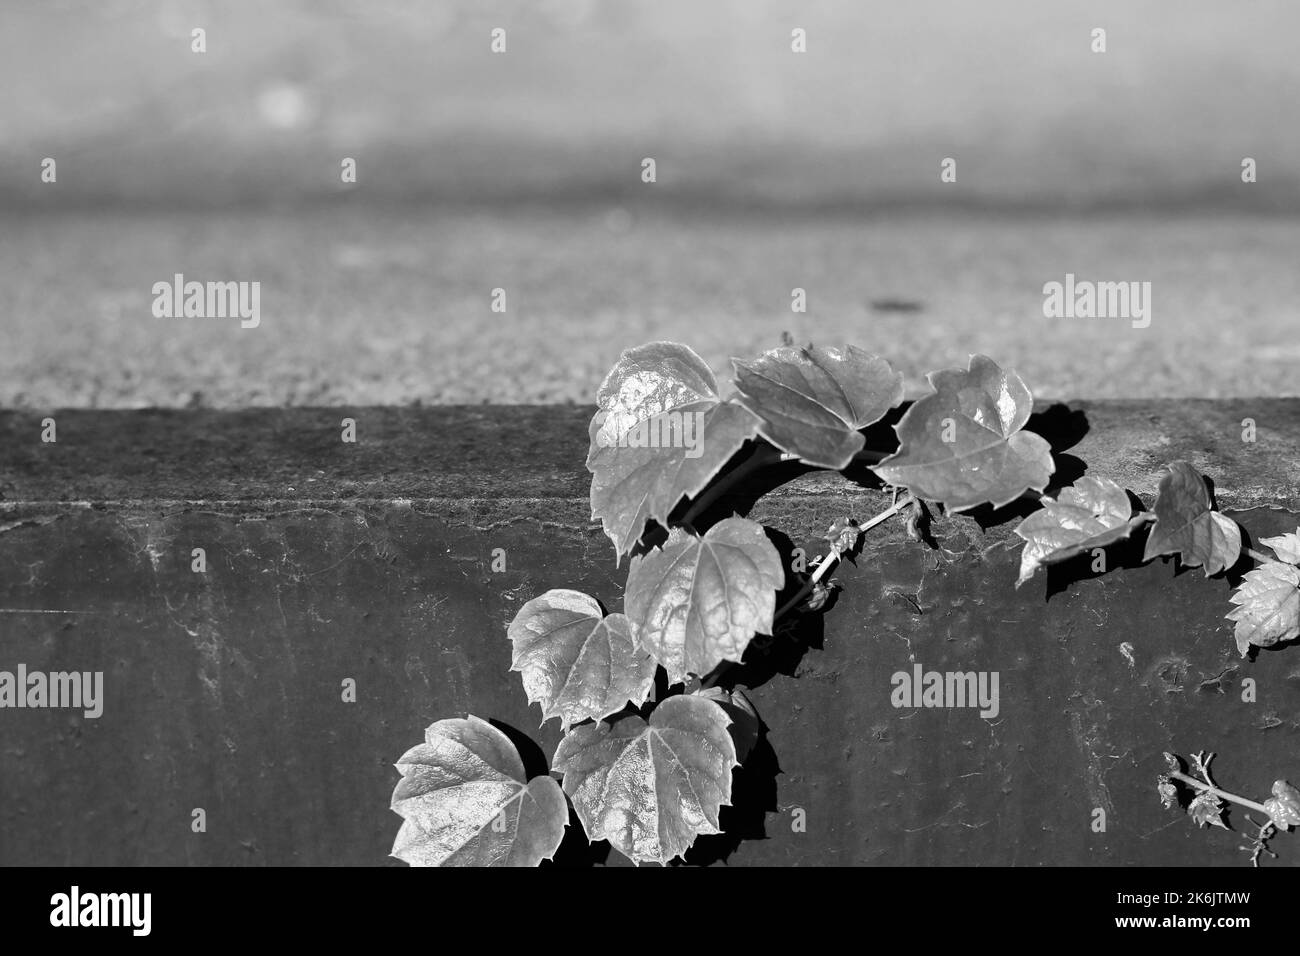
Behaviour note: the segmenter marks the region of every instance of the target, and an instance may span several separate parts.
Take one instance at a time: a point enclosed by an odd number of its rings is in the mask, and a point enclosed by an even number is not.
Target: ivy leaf
[[[1271,820],[1279,829],[1288,830],[1292,827],[1300,825],[1300,790],[1283,780],[1276,780],[1272,788],[1273,797],[1265,801],[1264,806]]]
[[[561,842],[568,819],[567,804],[559,784],[550,776],[539,776],[526,782],[523,761],[507,736],[483,720],[472,715],[438,721],[426,729],[425,742],[407,751],[396,764],[402,776],[393,793],[391,808],[404,818],[391,854],[413,866],[535,866],[554,855]]]
[[[1225,617],[1235,622],[1234,634],[1239,652],[1245,658],[1251,646],[1266,647],[1300,637],[1300,569],[1292,565],[1275,562],[1268,562],[1246,573],[1240,585],[1229,598],[1230,602],[1238,606]]]
[[[784,584],[784,571],[779,554],[756,522],[734,516],[713,525],[701,539],[675,528],[662,548],[632,558],[626,587],[625,610],[637,629],[642,644],[666,668],[671,684],[684,681],[688,673],[705,675],[724,660],[740,661],[755,632],[771,632],[775,607],[775,593]]]
[[[590,718],[602,718],[620,711],[627,704],[639,705],[645,701],[653,684],[656,664],[652,656],[638,644],[630,620],[622,614],[604,615],[597,600],[575,590],[553,589],[525,604],[507,628],[513,647],[511,670],[520,672],[529,701],[541,703],[544,721],[559,716],[563,728]]]
[[[731,801],[731,769],[738,765],[725,711],[709,701],[688,694],[665,699],[652,713],[648,723],[635,715],[610,723],[581,724],[565,735],[554,755],[554,767],[563,773],[563,785],[591,841],[604,839],[635,862],[652,861],[663,863],[684,854],[698,835],[719,833],[719,809]]]
[[[1260,539],[1261,543],[1271,548],[1280,560],[1293,565],[1300,565],[1300,527],[1296,533],[1285,533],[1278,536]]]
[[[1204,477],[1186,461],[1175,461],[1167,466],[1168,470],[1160,482],[1154,508],[1155,522],[1145,546],[1144,561],[1166,554],[1179,554],[1183,564],[1189,567],[1203,566],[1207,577],[1222,571],[1236,563],[1240,553],[1240,528],[1230,518],[1211,510],[1211,501]]]
[[[696,353],[680,343],[657,342],[624,351],[601,385],[597,397],[598,410],[589,427],[590,445],[586,466],[593,476],[590,493],[593,519],[599,519],[619,558],[636,544],[648,519],[665,525],[673,508],[685,497],[696,497],[748,439],[756,437],[759,420],[735,401],[721,401],[713,373]]]
[[[855,347],[819,348],[783,347],[770,350],[751,363],[732,359],[741,403],[762,420],[758,432],[777,447],[811,465],[837,470],[847,467],[866,441],[859,430],[879,420],[903,399],[903,378],[885,360]]]
[[[1189,804],[1188,813],[1199,828],[1210,825],[1228,829],[1226,822],[1222,818],[1224,804],[1222,800],[1209,791],[1202,791]]]
[[[1149,515],[1132,516],[1131,503],[1125,490],[1110,478],[1082,477],[1072,487],[1064,489],[1056,499],[1045,497],[1041,499],[1042,509],[1031,514],[1014,531],[1025,541],[1016,588],[1030,580],[1039,567],[1065,560],[1084,551],[1107,545],[1130,535],[1133,530],[1150,519]]]
[[[718,687],[710,687],[694,691],[693,695],[707,700],[711,700],[723,709],[731,721],[729,729],[736,750],[738,763],[743,764],[757,743],[761,729],[761,723],[756,710],[747,696],[739,690],[727,691]]]
[[[1027,489],[1043,490],[1055,468],[1050,444],[1038,434],[1022,430],[1032,411],[1032,394],[1014,370],[1004,370],[984,355],[972,355],[968,369],[953,368],[930,372],[928,379],[935,392],[916,401],[895,427],[900,443],[899,451],[873,469],[884,481],[907,488],[919,498],[940,502],[951,511],[966,510],[987,502],[998,508],[1020,497]]]

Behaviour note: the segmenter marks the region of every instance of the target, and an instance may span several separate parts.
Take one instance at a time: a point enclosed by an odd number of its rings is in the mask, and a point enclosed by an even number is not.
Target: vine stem
[[[886,452],[868,449],[864,449],[854,455],[853,462],[868,465],[878,464],[886,458],[895,453],[893,452]]]
[[[1269,811],[1261,804],[1239,796],[1211,785],[1187,774],[1177,771],[1172,771],[1165,774],[1172,779],[1176,779],[1200,790],[1210,792],[1226,800],[1261,813],[1268,817],[1270,816]]]
[[[796,606],[839,561],[842,555],[833,549],[818,565],[810,577],[795,595],[786,602],[776,613],[773,619],[774,623]],[[870,519],[858,527],[859,533],[864,533],[905,509],[917,500],[914,495],[908,494],[905,498],[895,503],[892,507]]]
[[[773,624],[799,603],[813,588],[838,562],[841,555],[833,549],[818,566],[809,579],[794,597],[785,603],[773,616]],[[859,527],[859,533],[864,533],[900,512],[917,500],[913,495],[909,494],[902,500],[897,502],[887,510],[873,517]],[[701,681],[700,689],[712,688],[736,663],[725,661],[714,672]]]
[[[693,525],[694,520],[732,487],[753,473],[788,458],[772,445],[761,445],[753,453],[722,480],[714,483],[698,498],[693,501],[683,517],[681,523],[688,526]]]
[[[1242,551],[1257,562],[1262,564],[1275,561],[1271,558],[1257,550],[1247,546],[1242,548]]]
[[[692,502],[682,519],[681,523],[688,526],[732,487],[755,472],[774,464],[800,461],[797,455],[783,452],[771,445],[760,445],[753,454],[720,481],[707,488],[700,497]],[[894,453],[875,450],[863,450],[854,455],[853,462],[869,465],[877,464]]]
[[[712,485],[693,501],[679,523],[692,528],[694,520],[734,486],[757,471],[774,464],[783,464],[800,460],[797,455],[783,452],[771,445],[760,445],[749,457],[721,480]],[[878,464],[895,453],[870,449],[864,449],[853,456],[852,463],[870,466]],[[1042,493],[1028,488],[1020,497],[1038,500],[1044,497]],[[1258,560],[1262,560],[1250,549],[1245,550]]]

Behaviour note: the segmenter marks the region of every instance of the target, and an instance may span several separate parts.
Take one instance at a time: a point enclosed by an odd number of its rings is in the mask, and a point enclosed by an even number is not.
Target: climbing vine
[[[1171,555],[1211,577],[1249,559],[1255,563],[1231,597],[1236,646],[1242,655],[1300,637],[1300,531],[1262,540],[1272,555],[1243,546],[1239,525],[1215,509],[1205,478],[1184,460],[1168,464],[1151,507],[1109,478],[1087,475],[1052,496],[1044,494],[1056,469],[1050,442],[1027,428],[1033,397],[1019,375],[978,354],[966,366],[929,373],[930,393],[908,405],[895,424],[896,448],[867,448],[864,432],[903,405],[903,378],[886,360],[858,349],[784,345],[748,362],[734,360],[734,394],[723,397],[711,369],[687,346],[659,341],[625,351],[599,388],[589,432],[592,514],[613,544],[616,564],[629,557],[622,612],[609,613],[596,598],[574,590],[553,589],[523,604],[506,631],[527,698],[565,731],[547,774],[528,778],[520,755],[506,734],[474,715],[434,722],[421,743],[400,757],[392,807],[403,819],[392,854],[414,865],[534,865],[555,856],[573,808],[588,841],[604,840],[635,862],[667,862],[683,856],[699,836],[720,832],[720,810],[732,800],[732,775],[758,740],[760,721],[745,693],[714,686],[755,641],[792,616],[822,613],[835,586],[828,576],[879,524],[900,515],[917,541],[931,508],[954,512],[1034,498],[1040,504],[1014,531],[1024,541],[1017,588],[1044,567],[1145,532],[1144,561]],[[714,505],[766,467],[792,461],[834,472],[865,468],[894,495],[891,506],[878,515],[841,517],[826,533],[827,552],[807,568],[788,570],[762,525],[734,514],[706,524]],[[1256,863],[1274,832],[1299,824],[1295,789],[1279,780],[1273,810],[1218,789],[1199,757],[1200,779],[1183,774],[1175,757],[1158,786],[1170,806],[1182,787],[1195,791],[1188,811],[1198,823],[1221,823],[1221,800],[1235,801],[1265,814],[1252,859]]]

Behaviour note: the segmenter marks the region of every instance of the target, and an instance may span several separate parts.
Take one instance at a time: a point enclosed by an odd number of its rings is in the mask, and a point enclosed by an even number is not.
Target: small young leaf
[[[894,372],[888,362],[855,347],[808,348],[783,347],[768,351],[751,363],[732,359],[741,403],[761,419],[760,434],[777,447],[811,465],[832,469],[845,469],[865,443],[859,430],[877,421],[903,400],[903,375]]]
[[[842,555],[853,551],[859,540],[862,532],[856,520],[849,517],[840,517],[833,522],[824,538],[836,553]]]
[[[1280,829],[1287,830],[1291,827],[1300,825],[1300,791],[1284,780],[1276,780],[1272,788],[1273,797],[1265,801],[1264,806],[1268,813],[1272,822]]]
[[[593,519],[599,519],[615,547],[618,560],[636,544],[648,519],[665,524],[673,508],[684,498],[698,495],[746,442],[757,435],[759,420],[735,401],[721,401],[712,372],[697,354],[682,344],[657,342],[626,350],[604,380],[597,395],[598,410],[589,427],[590,447],[586,465],[593,476],[590,493]]]
[[[630,620],[622,614],[603,615],[598,601],[581,592],[555,588],[525,604],[509,626],[508,634],[513,646],[511,670],[520,672],[529,701],[541,703],[544,721],[559,716],[563,728],[590,718],[601,718],[616,713],[629,703],[639,705],[645,701],[653,683],[656,661],[637,641]]]
[[[1064,489],[1056,499],[1045,497],[1041,499],[1042,509],[1031,514],[1015,529],[1015,533],[1026,541],[1022,554],[1017,588],[1029,580],[1039,567],[1065,560],[1084,551],[1105,546],[1130,535],[1133,530],[1149,519],[1147,515],[1132,516],[1131,503],[1124,489],[1110,479],[1088,476],[1080,479],[1072,487]]]
[[[812,590],[808,595],[800,611],[817,612],[822,610],[827,604],[834,593],[840,589],[838,582],[814,581]]]
[[[1236,607],[1225,617],[1235,622],[1235,638],[1240,655],[1246,657],[1251,646],[1266,647],[1300,637],[1300,568],[1279,562],[1268,562],[1247,573],[1229,599]]]
[[[396,764],[402,776],[392,795],[392,809],[404,818],[391,854],[413,866],[536,866],[542,859],[550,859],[558,848],[568,821],[568,808],[560,786],[551,776],[540,776],[526,782],[523,762],[507,735],[474,715],[438,721],[426,729],[426,742],[409,750]]]
[[[785,581],[780,555],[766,536],[760,524],[734,516],[711,527],[702,539],[675,528],[663,547],[632,558],[624,601],[626,613],[633,622],[642,644],[664,666],[672,683],[683,682],[688,674],[705,675],[724,660],[739,661],[755,633],[771,633],[776,593]]]
[[[1227,825],[1222,818],[1224,804],[1222,800],[1209,791],[1202,791],[1191,802],[1188,808],[1188,813],[1199,828],[1210,825],[1228,829]]]
[[[1240,528],[1230,518],[1211,510],[1210,496],[1203,476],[1186,461],[1176,461],[1167,466],[1168,470],[1160,482],[1154,507],[1155,523],[1147,540],[1143,561],[1165,554],[1179,554],[1183,564],[1189,567],[1203,566],[1207,577],[1222,571],[1236,563],[1240,553]]]
[[[1028,489],[1043,490],[1055,468],[1049,443],[1038,434],[1022,430],[1032,411],[1032,395],[1014,370],[1003,370],[984,355],[973,355],[967,369],[953,368],[931,372],[928,377],[934,392],[913,404],[895,427],[901,449],[873,469],[885,482],[906,487],[919,498],[936,501],[957,512],[988,502],[997,508],[1014,500]]]
[[[738,765],[725,711],[712,702],[689,694],[667,698],[652,712],[649,723],[633,715],[611,725],[603,722],[577,726],[561,741],[554,755],[554,768],[563,773],[563,791],[568,794],[591,842],[604,839],[635,862],[652,861],[663,863],[684,854],[699,834],[719,833],[719,808],[730,803],[732,768]]]
[[[1261,538],[1260,542],[1272,549],[1281,561],[1294,565],[1300,565],[1300,527],[1293,533],[1285,533],[1276,537]]]

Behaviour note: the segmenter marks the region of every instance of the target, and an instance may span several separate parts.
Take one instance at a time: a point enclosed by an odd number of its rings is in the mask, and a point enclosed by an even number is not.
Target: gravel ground
[[[587,402],[622,348],[657,338],[686,341],[725,376],[730,355],[747,356],[777,344],[783,331],[824,344],[850,342],[884,354],[903,370],[914,394],[930,368],[963,363],[974,350],[1016,367],[1043,398],[1300,395],[1300,270],[1300,228],[1290,219],[1132,216],[1052,218],[746,214],[732,210],[668,213],[599,205],[528,210],[341,207],[311,211],[83,212],[10,216],[0,237],[0,405],[25,407],[257,406],[261,405]],[[233,319],[154,319],[152,286],[177,272],[190,279],[261,281],[261,325],[245,330]],[[1143,330],[1120,318],[1045,319],[1043,285],[1070,273],[1082,279],[1152,282],[1152,322]],[[807,289],[808,313],[791,313],[791,288]],[[506,289],[507,313],[490,311],[491,289]]]

